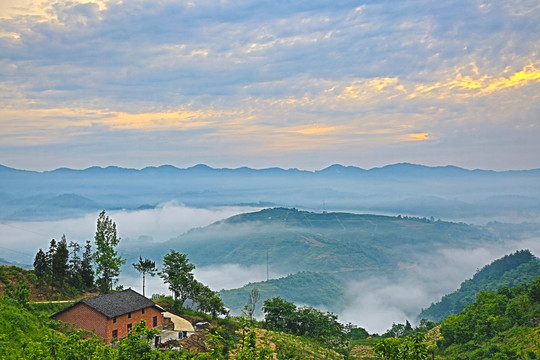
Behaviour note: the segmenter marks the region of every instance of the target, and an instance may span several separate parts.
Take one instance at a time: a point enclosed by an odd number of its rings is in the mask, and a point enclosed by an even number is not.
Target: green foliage
[[[333,359],[340,360],[345,359],[343,355],[311,339],[304,337],[300,337],[280,332],[271,332],[267,335],[271,341],[275,346],[277,359],[283,360],[290,359],[296,360],[319,359]]]
[[[27,277],[30,282],[43,291],[50,290],[52,295],[55,291],[68,297],[76,295],[85,290],[93,289],[94,281],[93,275],[91,246],[88,240],[85,249],[82,261],[79,255],[80,245],[73,241],[68,244],[65,235],[63,235],[61,241],[57,242],[52,238],[47,254],[41,249],[36,253],[33,264],[34,268],[33,273],[28,273]],[[72,249],[71,253],[68,249]]]
[[[346,325],[346,335],[348,339],[353,340],[364,340],[368,338],[370,336],[366,329],[357,326],[350,323]]]
[[[210,313],[214,317],[227,314],[225,307],[217,292],[213,291],[205,285],[195,280],[194,276],[192,272],[196,267],[188,261],[187,255],[172,250],[163,258],[163,268],[159,275],[169,286],[169,289],[175,294],[175,299],[179,296],[180,307],[183,307],[184,303],[187,298],[191,298],[196,304],[199,310],[205,313]]]
[[[228,290],[223,290],[219,293],[224,302],[234,315],[240,314],[244,307],[253,289],[257,288],[259,292],[261,301],[279,296],[288,301],[316,306],[323,306],[326,308],[337,311],[344,305],[345,293],[345,288],[337,278],[330,274],[325,273],[301,272],[283,278],[248,284],[240,289]],[[258,317],[263,315],[260,303],[255,307],[254,316]]]
[[[46,359],[95,359],[112,360],[114,351],[111,347],[104,344],[97,337],[89,337],[84,331],[69,331],[64,334],[56,332],[47,326],[47,317],[36,315],[13,300],[4,298],[0,300],[0,359]]]
[[[151,343],[158,332],[156,329],[147,329],[144,320],[134,326],[130,332],[128,337],[122,340],[118,346],[118,360],[150,360],[159,359],[161,355],[159,351],[152,348]]]
[[[529,353],[540,353],[540,331],[537,324],[537,320],[540,316],[540,302],[534,295],[536,287],[540,280],[540,275],[532,284],[518,286],[511,289],[502,288],[496,293],[488,291],[478,293],[476,301],[468,306],[465,311],[447,318],[442,324],[440,329],[443,339],[440,343],[443,355],[448,359],[525,359],[530,358]]]
[[[14,300],[21,306],[27,306],[29,300],[30,292],[30,288],[27,280],[30,279],[34,280],[33,274],[31,271],[25,270],[16,266],[0,266],[0,277],[2,277],[2,280],[6,285],[4,292],[4,297],[9,298]],[[10,275],[14,281],[10,281],[6,273],[6,269]]]
[[[240,347],[236,356],[235,355],[235,359],[242,360],[256,360],[271,359],[271,352],[268,347],[264,346],[257,345],[257,338],[254,326],[253,325],[253,321],[249,318],[243,316],[238,319],[240,320],[241,334],[242,339],[241,340]]]
[[[288,332],[296,335],[308,337],[321,343],[335,347],[344,346],[347,342],[345,326],[338,322],[336,315],[329,313],[324,313],[312,307],[305,307],[297,308],[294,304],[281,298],[277,297],[272,299],[268,299],[264,301],[263,310],[265,314],[265,324],[268,329]]]
[[[520,284],[528,283],[534,280],[540,273],[540,260],[536,258],[527,250],[521,250],[494,261],[477,272],[472,279],[467,280],[461,284],[460,289],[443,297],[441,301],[424,310],[420,313],[419,317],[435,321],[440,321],[448,316],[456,314],[464,310],[468,304],[473,302],[477,293],[485,290],[496,291],[505,286],[511,288]]]
[[[60,241],[56,242],[56,247],[53,247],[54,251],[50,253],[51,260],[52,284],[59,288],[63,287],[67,279],[69,267],[68,263],[69,257],[69,252],[67,242],[65,235],[63,235]]]
[[[143,296],[145,296],[145,279],[146,273],[153,277],[157,273],[157,269],[155,265],[155,262],[150,260],[151,259],[144,259],[143,261],[142,257],[139,257],[139,261],[138,263],[134,263],[132,264],[135,269],[142,274],[143,280]]]
[[[248,360],[271,359],[269,344],[274,343],[278,359],[342,359],[343,356],[328,349],[313,340],[277,332],[267,332],[254,327],[255,323],[245,317],[238,323],[232,323],[225,327],[212,328],[206,333],[207,352],[195,354],[183,349],[163,351],[152,349],[151,342],[157,330],[147,330],[143,323],[135,324],[129,335],[114,346],[105,345],[100,339],[85,331],[72,329],[57,322],[47,319],[50,314],[65,306],[61,304],[30,304],[26,309],[12,299],[0,298],[0,359],[14,360],[23,359],[50,360],[55,359],[115,360],[119,359],[178,360],[224,360],[230,358]],[[234,331],[238,328],[242,329],[242,335],[234,336]],[[263,339],[258,338],[263,333]]]
[[[219,297],[218,293],[212,290],[207,286],[195,280],[194,280],[192,293],[191,294],[193,300],[196,305],[198,310],[206,314],[211,314],[214,318],[220,315],[224,315],[228,314],[226,309],[221,298]]]
[[[191,264],[186,254],[184,254],[171,250],[163,259],[163,266],[162,270],[159,274],[163,281],[168,284],[169,288],[175,295],[175,299],[179,296],[182,306],[187,298],[193,293],[194,277],[192,272],[195,268],[195,265]]]
[[[42,249],[39,249],[34,259],[34,261],[33,265],[35,274],[38,278],[43,279],[46,277],[49,270],[49,266],[45,252],[44,253]]]
[[[249,266],[265,263],[267,252],[271,268],[292,273],[303,271],[323,272],[346,271],[357,271],[390,269],[397,270],[397,262],[409,262],[412,256],[418,256],[435,251],[442,246],[468,248],[473,240],[475,245],[492,243],[496,239],[488,230],[469,225],[415,218],[402,218],[386,216],[352,214],[348,213],[315,213],[282,208],[274,208],[252,213],[241,214],[200,229],[194,229],[167,244],[171,249],[180,247],[200,266],[218,263],[236,263]],[[147,249],[152,252],[160,249]]]
[[[120,267],[126,262],[117,253],[115,247],[119,244],[120,240],[117,236],[116,224],[102,211],[97,220],[97,226],[95,236],[96,251],[93,255],[93,259],[96,265],[96,273],[98,277],[96,281],[99,288],[102,293],[109,293],[112,289],[114,283],[115,283],[120,272]]]
[[[392,337],[385,338],[375,344],[374,349],[377,359],[394,360],[420,360],[429,359],[430,353],[428,350],[428,346],[422,333],[418,333],[410,337],[403,339]]]
[[[25,306],[28,304],[30,291],[29,287],[24,279],[19,278],[15,286],[8,286],[5,291],[4,296],[13,299],[19,303],[20,305]]]
[[[83,283],[85,289],[89,289],[93,287],[94,283],[94,271],[92,265],[92,260],[93,256],[91,246],[91,242],[87,239],[86,243],[81,264],[81,276]]]

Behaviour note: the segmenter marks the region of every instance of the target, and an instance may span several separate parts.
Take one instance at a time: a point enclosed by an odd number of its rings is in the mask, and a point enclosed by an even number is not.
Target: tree
[[[69,267],[68,260],[69,262],[69,252],[66,237],[67,236],[63,235],[60,241],[57,242],[55,251],[52,255],[52,274],[54,279],[53,284],[61,287],[66,283]]]
[[[193,293],[193,289],[196,283],[192,272],[195,268],[195,265],[190,264],[186,254],[184,254],[171,250],[163,259],[163,268],[159,275],[169,286],[169,288],[174,294],[175,299],[179,297],[182,306],[189,295]]]
[[[92,265],[92,256],[93,258],[91,247],[91,242],[87,239],[86,243],[81,264],[81,276],[85,288],[88,289],[92,288],[94,284],[94,271]]]
[[[335,347],[344,346],[347,342],[345,326],[338,322],[336,315],[329,313],[324,313],[314,308],[308,306],[297,309],[294,303],[289,302],[279,297],[264,300],[263,310],[265,314],[265,323],[267,328],[271,330],[283,331],[291,333],[295,335],[304,336],[314,339],[322,343]]]
[[[260,298],[260,294],[259,290],[255,286],[251,291],[249,295],[247,304],[245,306],[246,314],[250,317],[248,318],[253,319],[253,315],[255,311],[257,302],[258,302]]]
[[[265,323],[267,328],[271,330],[284,331],[291,332],[291,328],[294,326],[295,320],[296,307],[294,303],[287,301],[280,297],[274,297],[274,298],[265,300],[263,304],[263,311],[265,314]]]
[[[93,259],[96,266],[97,284],[101,292],[106,293],[110,292],[120,273],[120,267],[124,264],[126,260],[121,258],[117,253],[115,247],[119,244],[120,238],[117,237],[117,233],[116,224],[107,216],[104,210],[99,214],[97,221],[97,227],[95,235],[95,240],[96,250],[93,255]]]
[[[143,296],[145,296],[145,275],[148,274],[151,276],[155,276],[155,275],[157,271],[155,264],[155,262],[150,260],[151,259],[144,259],[144,261],[140,255],[140,259],[138,263],[134,263],[132,264],[135,269],[139,272],[142,273],[143,279],[143,283],[142,287],[143,291]]]
[[[55,239],[53,237],[50,242],[48,251],[46,254],[47,269],[46,280],[47,284],[52,286],[53,281],[54,283],[53,266],[53,259],[55,255],[57,248],[57,243]]]
[[[40,248],[34,259],[33,268],[34,266],[34,272],[37,278],[41,280],[45,280],[47,276],[49,269],[46,253]]]
[[[197,305],[198,310],[204,313],[210,313],[214,317],[227,314],[227,310],[226,310],[221,298],[219,297],[218,293],[212,290],[207,286],[201,283],[194,279],[193,290],[190,295],[194,301]]]
[[[69,263],[69,276],[71,285],[75,287],[76,289],[81,290],[85,287],[82,278],[81,269],[82,271],[81,259],[79,255],[80,250],[80,246],[78,243],[71,241],[68,246],[68,247],[72,249],[71,256]]]

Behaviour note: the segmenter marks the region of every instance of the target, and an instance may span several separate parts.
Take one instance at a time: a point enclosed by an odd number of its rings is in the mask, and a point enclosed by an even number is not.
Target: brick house
[[[149,299],[131,289],[120,291],[81,300],[52,315],[51,318],[66,323],[72,324],[74,328],[88,330],[103,338],[108,345],[115,338],[120,339],[127,336],[131,328],[140,321],[145,320],[147,328],[154,328],[163,325],[164,319],[162,314],[165,310]]]

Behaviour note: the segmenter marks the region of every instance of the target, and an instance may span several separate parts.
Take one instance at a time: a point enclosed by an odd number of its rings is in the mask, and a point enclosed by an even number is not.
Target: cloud
[[[485,159],[471,150],[466,157],[458,151],[487,132],[498,134],[483,146],[491,155],[501,151],[498,145],[515,120],[537,112],[536,98],[540,84],[538,56],[540,47],[534,34],[540,34],[539,7],[534,2],[523,0],[509,4],[459,1],[444,3],[393,2],[363,3],[345,1],[334,3],[293,1],[288,3],[240,1],[216,2],[134,1],[77,1],[17,2],[5,1],[0,26],[0,64],[5,71],[0,77],[0,100],[4,105],[0,151],[12,163],[44,164],[35,160],[36,149],[59,167],[76,160],[63,151],[93,138],[92,154],[99,159],[121,136],[151,156],[116,154],[120,165],[144,167],[161,159],[178,159],[184,153],[200,162],[222,161],[221,165],[255,165],[264,151],[276,151],[276,155],[259,166],[312,164],[319,157],[318,167],[345,160],[367,167],[374,165],[370,151],[389,162],[400,152],[405,161],[432,163],[427,146],[434,146],[453,163],[480,167]],[[193,151],[183,146],[185,137],[197,138],[208,150]],[[160,151],[149,144],[159,133],[160,143],[177,145]],[[411,134],[430,133],[428,141],[411,141]],[[539,148],[531,142],[517,144],[532,154]],[[521,166],[537,163],[532,157],[519,159]],[[79,156],[78,160],[90,166],[91,156]],[[516,133],[529,137],[530,131],[523,128]],[[444,139],[461,139],[456,144]]]
[[[350,282],[347,286],[347,297],[352,300],[345,309],[339,313],[340,321],[353,323],[366,328],[371,333],[383,333],[391,327],[393,323],[405,323],[406,319],[415,325],[417,321],[416,317],[423,308],[429,307],[431,303],[439,301],[442,296],[457,290],[462,282],[471,278],[479,269],[495,260],[518,250],[529,249],[535,254],[539,254],[540,248],[536,239],[525,239],[517,242],[502,244],[488,248],[464,249],[442,249],[434,254],[426,254],[419,259],[411,266],[404,267],[400,276],[393,279],[382,277],[367,278],[356,282]]]
[[[162,242],[178,236],[195,227],[202,227],[222,219],[253,209],[244,207],[220,207],[207,209],[201,208],[190,208],[174,202],[167,202],[154,209],[131,211],[111,211],[106,213],[117,224],[118,236],[122,239],[121,246],[128,246],[139,241],[147,241]],[[0,224],[3,239],[0,245],[4,251],[10,254],[9,258],[17,259],[26,264],[31,264],[34,256],[39,248],[48,248],[51,239],[60,239],[64,233],[68,240],[78,242],[82,244],[87,240],[93,241],[96,221],[98,214],[91,213],[79,218],[68,219],[55,221],[27,222],[8,222]]]

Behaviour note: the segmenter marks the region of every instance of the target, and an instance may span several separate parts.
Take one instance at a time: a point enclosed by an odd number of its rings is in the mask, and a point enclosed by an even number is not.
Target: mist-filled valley
[[[182,170],[168,166],[139,170],[115,168],[78,170],[61,169],[42,173],[0,168],[2,180],[0,215],[1,258],[11,263],[31,265],[38,248],[46,249],[51,238],[59,239],[64,233],[69,241],[93,240],[97,214],[104,208],[116,223],[121,241],[117,251],[128,261],[123,267],[120,284],[140,290],[141,278],[131,265],[141,256],[155,260],[159,266],[164,255],[171,249],[185,253],[196,266],[195,277],[220,293],[232,312],[238,314],[247,300],[248,291],[239,289],[246,285],[268,288],[268,294],[287,297],[299,305],[309,305],[338,314],[341,322],[352,322],[372,332],[382,333],[394,323],[408,321],[415,323],[420,312],[452,291],[491,261],[521,249],[528,249],[535,255],[540,254],[540,171],[494,172],[445,167],[432,168],[406,163],[368,170],[336,165],[320,171],[269,169],[214,169],[202,166]],[[147,293],[170,293],[158,276],[147,278]],[[317,285],[327,289],[326,293],[312,291]]]

